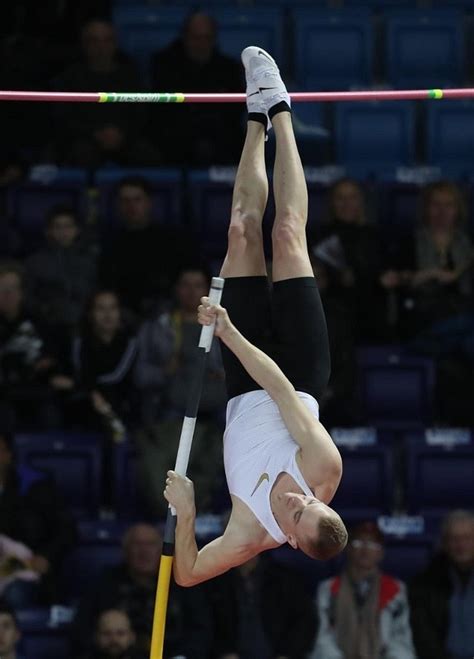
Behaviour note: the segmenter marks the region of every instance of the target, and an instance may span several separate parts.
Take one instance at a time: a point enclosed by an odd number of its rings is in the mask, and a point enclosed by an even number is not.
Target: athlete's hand
[[[215,327],[214,334],[219,337],[221,337],[232,329],[233,329],[233,325],[231,322],[226,309],[219,305],[212,305],[209,301],[209,297],[201,297],[201,304],[198,308],[198,322],[202,325],[206,325],[208,326],[215,322]]]
[[[195,510],[194,487],[192,482],[189,478],[181,476],[174,471],[171,470],[167,472],[166,487],[164,491],[164,498],[175,508],[178,515],[191,515],[195,514]]]

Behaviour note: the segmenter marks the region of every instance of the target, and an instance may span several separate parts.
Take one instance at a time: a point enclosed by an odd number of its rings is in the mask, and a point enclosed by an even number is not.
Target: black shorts
[[[294,278],[274,283],[271,291],[266,277],[260,276],[226,278],[222,300],[222,304],[227,310],[232,321],[246,339],[270,356],[278,365],[296,389],[308,393],[317,399],[321,397],[329,379],[330,369],[330,357],[326,321],[317,285],[313,277]],[[221,342],[228,398],[263,388],[254,381],[231,351]]]

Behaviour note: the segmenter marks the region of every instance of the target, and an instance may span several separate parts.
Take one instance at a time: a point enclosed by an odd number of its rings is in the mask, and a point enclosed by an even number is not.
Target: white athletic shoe
[[[251,80],[253,93],[257,90],[260,92],[261,104],[264,108],[264,112],[268,115],[269,110],[275,105],[284,101],[291,107],[291,101],[285,85],[283,82],[277,65],[273,58],[263,49],[255,46],[246,47],[242,52],[241,57],[246,73],[247,85]]]
[[[245,69],[246,85],[246,101],[248,113],[253,113],[264,114],[267,118],[267,133],[271,127],[271,123],[268,117],[264,100],[260,91],[258,85],[250,74],[249,69],[243,57],[243,52],[242,54],[242,61]]]

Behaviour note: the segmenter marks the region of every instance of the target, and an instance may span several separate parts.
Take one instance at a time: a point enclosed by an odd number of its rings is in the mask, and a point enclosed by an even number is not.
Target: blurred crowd
[[[0,652],[1,659],[21,659],[22,639],[16,611],[60,602],[78,606],[71,632],[71,659],[113,658],[136,659],[148,656],[161,537],[151,520],[166,514],[161,485],[175,456],[200,329],[195,316],[200,297],[207,294],[215,265],[202,259],[202,246],[188,228],[173,228],[154,215],[150,182],[144,177],[124,177],[114,189],[114,205],[121,224],[113,235],[101,233],[101,218],[91,227],[70,206],[53,206],[44,218],[43,245],[37,251],[26,248],[11,216],[2,218],[0,229]],[[444,519],[438,550],[426,568],[407,585],[382,571],[385,538],[372,519],[353,527],[344,559],[330,578],[311,588],[305,575],[264,555],[206,584],[187,590],[172,584],[169,606],[166,659],[472,659],[474,652],[474,517],[469,511],[455,511]],[[322,421],[329,426],[351,426],[365,423],[357,402],[357,346],[402,342],[411,353],[431,357],[437,363],[435,424],[474,427],[474,250],[468,224],[470,213],[460,185],[445,179],[421,188],[416,229],[399,240],[386,242],[363,184],[346,177],[328,187],[323,221],[307,237],[330,331],[332,378],[320,404]],[[230,92],[245,90],[240,64],[217,50],[215,21],[204,13],[191,13],[173,44],[155,54],[149,81],[142,80],[132,60],[119,51],[106,0],[39,3],[21,0],[0,8],[0,88],[90,91],[164,89]],[[240,106],[197,105],[149,108],[143,105],[18,105],[1,104],[0,198],[38,162],[83,168],[91,172],[104,165],[136,166],[236,164],[241,146],[244,118]],[[139,481],[146,506],[141,520],[124,531],[122,560],[86,586],[82,600],[69,603],[63,594],[61,564],[77,541],[76,522],[50,477],[15,458],[13,433],[55,430],[99,432],[104,438],[104,511],[110,512],[111,454],[129,436],[139,449]],[[217,341],[210,352],[190,468],[195,483],[198,510],[212,511],[222,493],[221,441],[226,402],[224,373]]]

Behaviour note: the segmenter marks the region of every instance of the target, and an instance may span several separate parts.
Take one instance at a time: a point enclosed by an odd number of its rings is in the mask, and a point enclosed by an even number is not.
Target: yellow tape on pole
[[[158,583],[156,594],[152,633],[150,659],[163,659],[163,652],[165,629],[171,574],[173,562],[173,556],[169,556],[161,555]]]

